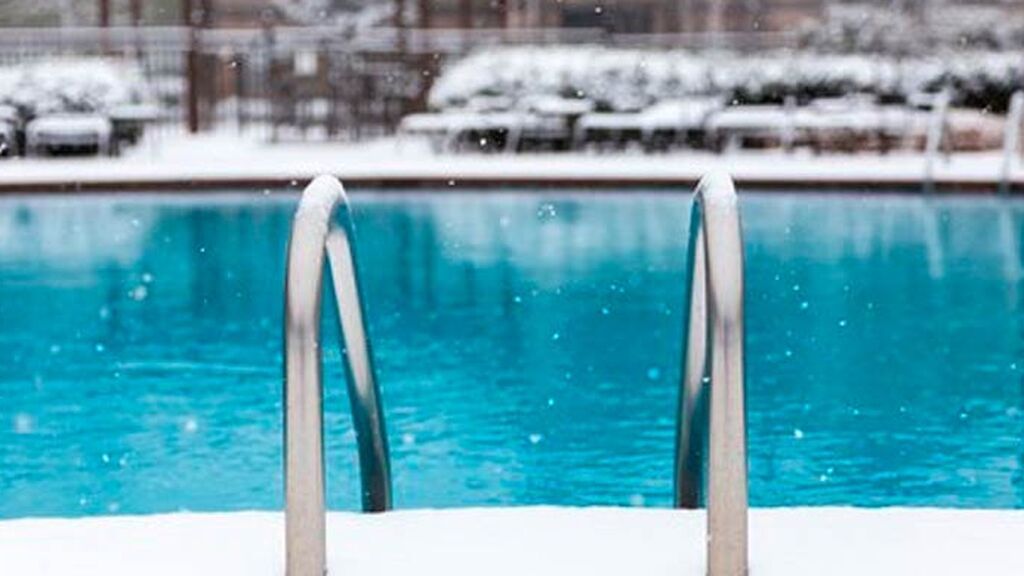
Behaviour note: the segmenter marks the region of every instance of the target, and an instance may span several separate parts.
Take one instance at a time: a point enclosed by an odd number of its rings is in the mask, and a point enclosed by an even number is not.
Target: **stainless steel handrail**
[[[355,231],[343,187],[334,177],[320,176],[306,188],[295,214],[288,252],[285,319],[285,423],[286,563],[288,576],[322,576],[326,573],[321,344],[320,339],[324,254],[329,259],[345,346],[349,394],[359,452],[364,511],[383,511],[391,508],[391,487],[386,430],[363,318],[352,239]],[[741,576],[747,573],[747,474],[745,418],[742,233],[737,198],[732,180],[725,174],[712,174],[702,179],[695,192],[691,219],[687,289],[688,317],[676,447],[675,506],[694,509],[700,504],[705,437],[709,441],[707,502],[708,512],[707,564],[709,576]]]
[[[675,505],[681,508],[697,508],[701,500],[705,440],[709,445],[707,491],[707,563],[709,576],[741,576],[748,572],[748,509],[744,361],[744,265],[741,223],[737,197],[732,179],[726,174],[711,174],[702,179],[695,191],[690,226],[687,291],[688,317],[678,419],[675,476]]]
[[[1009,193],[1012,187],[1012,174],[1016,158],[1019,153],[1021,128],[1024,121],[1024,91],[1019,90],[1014,92],[1010,100],[1004,133],[1002,163],[1000,176],[999,191],[1004,194]]]
[[[321,320],[324,256],[328,257],[344,343],[348,389],[359,455],[363,510],[374,512],[383,511],[391,508],[390,462],[383,413],[364,322],[364,311],[360,297],[352,240],[354,233],[348,202],[341,183],[333,177],[320,176],[305,189],[294,217],[288,252],[285,304],[285,486],[286,508],[286,576],[324,576],[326,570],[325,547],[325,497],[322,393]]]

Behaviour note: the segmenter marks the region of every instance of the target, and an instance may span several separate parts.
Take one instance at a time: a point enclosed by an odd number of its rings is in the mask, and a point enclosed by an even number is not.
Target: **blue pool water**
[[[670,498],[675,405],[681,350],[681,311],[689,200],[682,196],[643,194],[593,196],[537,193],[357,196],[355,214],[369,317],[386,404],[398,507],[534,504],[668,505]],[[284,251],[295,195],[194,199],[154,197],[3,199],[0,207],[0,517],[282,508],[281,328]],[[992,200],[841,196],[751,195],[744,199],[748,284],[748,390],[751,497],[754,506],[834,504],[1024,508],[1024,387],[1024,293],[1021,256],[1024,204]],[[328,491],[332,508],[357,508],[357,473],[334,322],[327,322]]]

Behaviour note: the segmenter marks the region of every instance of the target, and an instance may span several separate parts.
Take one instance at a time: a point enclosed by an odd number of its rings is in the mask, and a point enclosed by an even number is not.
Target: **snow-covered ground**
[[[431,182],[443,187],[478,182],[503,182],[527,184],[618,183],[629,184],[691,182],[711,170],[727,170],[743,185],[833,185],[913,186],[922,181],[926,163],[920,154],[811,155],[805,152],[742,152],[720,155],[695,151],[648,155],[638,153],[610,154],[568,153],[544,154],[433,154],[424,141],[387,139],[359,144],[305,142],[269,144],[256,139],[222,134],[196,137],[166,135],[144,143],[118,158],[56,158],[0,159],[0,191],[15,192],[23,190],[122,187],[125,182],[184,189],[195,185],[202,188],[259,186],[274,183],[303,182],[320,173],[332,173],[353,184]],[[1002,160],[999,153],[963,153],[935,163],[937,182],[995,186],[1001,173]],[[1012,174],[1019,187],[1024,183],[1024,167],[1018,162]]]
[[[331,573],[365,576],[432,575],[457,576],[587,575],[704,576],[704,513],[661,509],[536,507],[528,508],[399,511],[378,515],[331,513],[328,518],[328,563]],[[984,511],[921,509],[793,508],[752,510],[750,520],[750,572],[752,576],[978,575],[992,576],[1024,574],[1024,555],[1019,552],[1024,536],[1024,511]],[[9,576],[111,576],[145,574],[149,576],[283,576],[283,517],[280,513],[254,512],[73,519],[29,519],[0,522],[0,573]]]

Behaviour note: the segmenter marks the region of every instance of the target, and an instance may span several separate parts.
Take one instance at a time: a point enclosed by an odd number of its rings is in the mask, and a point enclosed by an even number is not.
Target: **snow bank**
[[[704,576],[704,513],[658,509],[536,507],[532,508],[401,511],[377,515],[330,513],[328,519],[328,563],[332,574],[382,576],[415,574],[452,576],[601,575]],[[844,576],[926,574],[930,576],[973,574],[993,576],[1024,574],[1024,558],[1018,547],[1024,535],[1024,512],[912,509],[793,508],[752,510],[750,520],[750,574],[758,576]],[[149,576],[283,576],[283,517],[280,513],[180,514],[134,517],[105,517],[75,520],[31,519],[0,522],[0,572],[7,576],[111,576],[145,574]]]
[[[415,138],[358,143],[300,143],[262,144],[257,137],[241,138],[233,134],[221,133],[198,136],[167,136],[139,146],[116,158],[30,158],[4,162],[0,171],[0,191],[15,192],[38,186],[100,188],[127,182],[144,186],[180,184],[180,190],[187,190],[190,182],[238,188],[247,182],[294,181],[296,186],[319,174],[328,173],[361,185],[386,182],[431,181],[466,189],[473,179],[561,185],[605,180],[618,183],[694,182],[709,171],[726,170],[741,182],[818,183],[874,183],[880,187],[920,183],[925,169],[924,156],[913,153],[834,155],[813,156],[802,151],[790,155],[780,151],[719,153],[684,151],[653,155],[629,154],[604,155],[584,153],[496,155],[492,154],[434,155],[425,141]],[[1002,170],[1001,154],[997,152],[958,153],[935,165],[936,182],[974,182],[995,187]],[[1024,183],[1024,163],[1017,161],[1012,168],[1012,177],[1019,185]],[[249,190],[260,190],[268,184],[251,184]]]
[[[638,109],[656,101],[703,94],[724,93],[750,103],[779,99],[786,94],[823,97],[862,92],[901,98],[950,83],[956,91],[955,101],[989,106],[994,102],[975,102],[990,93],[1003,101],[1014,88],[1024,87],[1024,63],[1017,52],[957,51],[949,55],[910,58],[783,51],[766,52],[755,55],[718,52],[667,51],[580,46],[495,48],[479,52],[453,65],[442,74],[430,93],[430,105],[438,109],[462,106],[476,98],[501,96],[516,101],[539,95],[555,95],[593,99],[601,109],[625,111]]]

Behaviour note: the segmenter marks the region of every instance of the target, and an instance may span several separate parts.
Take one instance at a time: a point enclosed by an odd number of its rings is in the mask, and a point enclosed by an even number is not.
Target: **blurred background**
[[[1017,0],[895,0],[850,2],[835,0],[239,0],[0,0],[0,155],[37,155],[83,151],[115,154],[139,141],[146,130],[246,133],[262,140],[363,140],[396,134],[426,138],[435,150],[533,150],[791,147],[806,145],[816,151],[883,151],[925,147],[928,111],[944,98],[950,103],[948,148],[955,150],[998,149],[1012,94],[1024,86],[1024,2]]]

